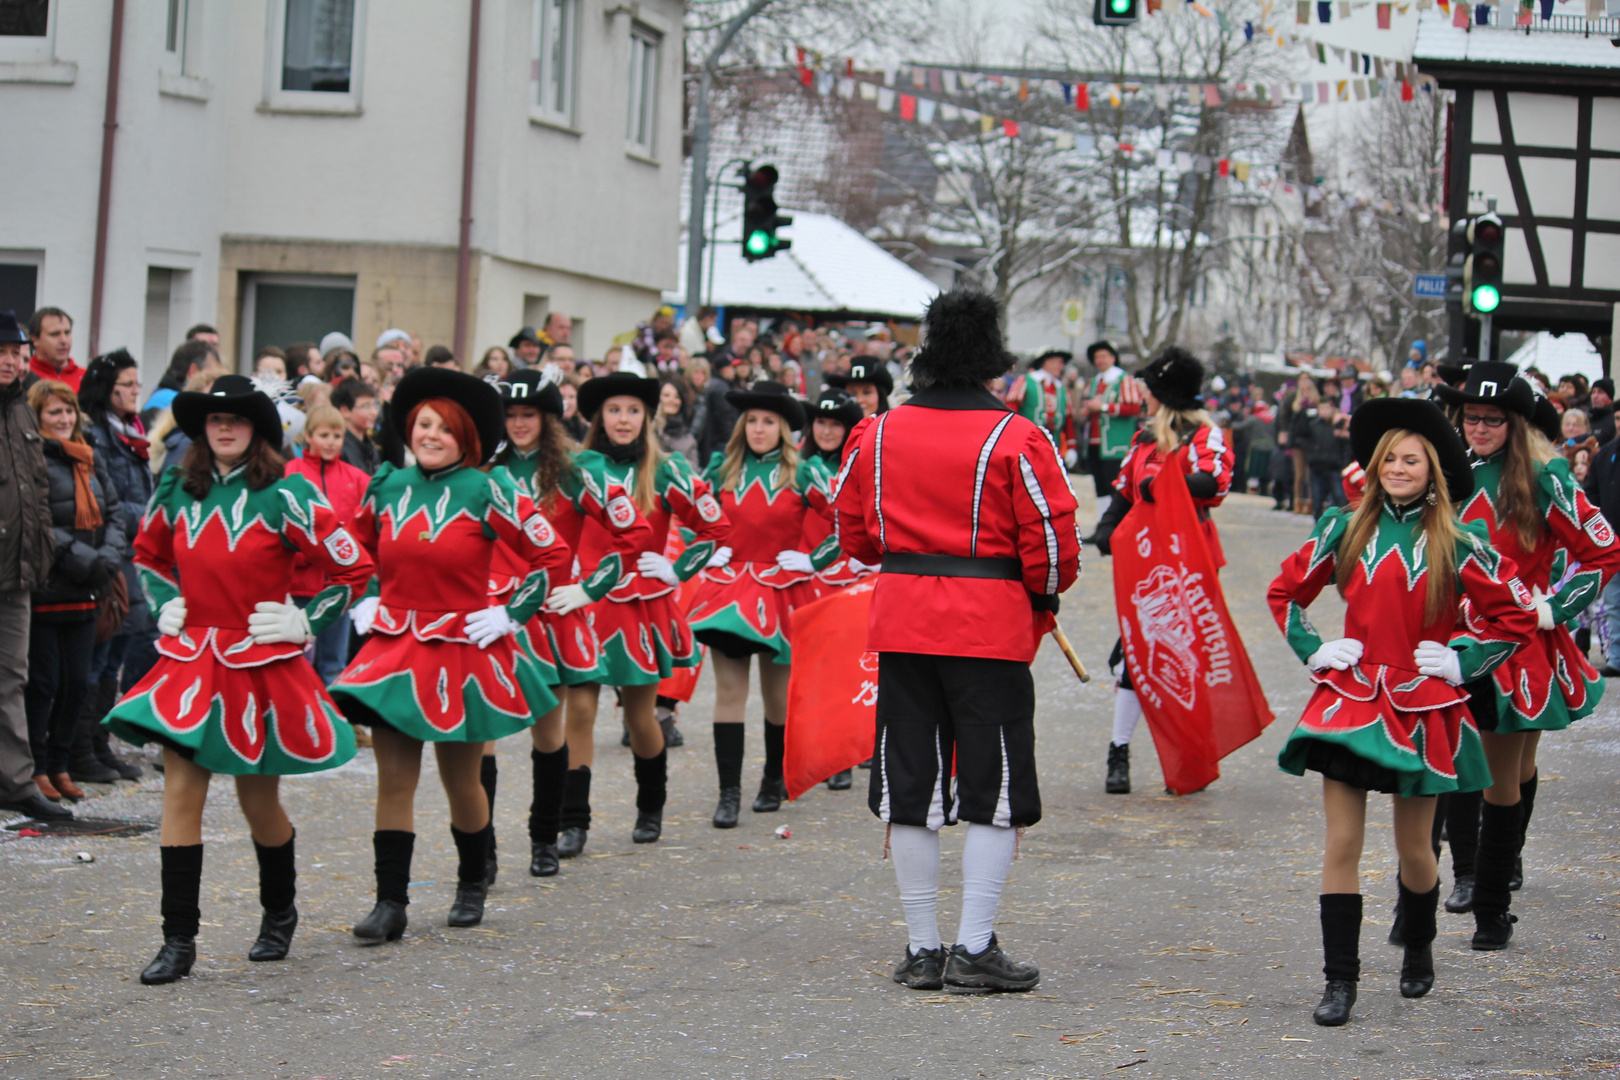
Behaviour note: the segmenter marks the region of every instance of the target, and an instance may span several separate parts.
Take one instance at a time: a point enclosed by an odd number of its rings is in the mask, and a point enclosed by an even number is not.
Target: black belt
[[[975,558],[936,554],[910,553],[885,553],[881,566],[882,572],[912,575],[1023,581],[1023,568],[1021,561],[1016,558]]]

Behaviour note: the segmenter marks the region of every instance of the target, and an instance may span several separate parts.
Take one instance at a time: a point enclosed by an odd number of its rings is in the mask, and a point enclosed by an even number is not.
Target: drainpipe
[[[464,132],[459,242],[457,259],[455,316],[453,342],[454,355],[465,364],[468,327],[467,323],[470,283],[470,235],[472,219],[473,174],[475,142],[477,87],[480,53],[481,0],[471,0],[471,13]]]
[[[115,133],[117,128],[118,106],[125,0],[113,0],[110,36],[107,89],[104,116],[102,150],[93,266],[89,345],[89,356],[98,355],[105,277]]]

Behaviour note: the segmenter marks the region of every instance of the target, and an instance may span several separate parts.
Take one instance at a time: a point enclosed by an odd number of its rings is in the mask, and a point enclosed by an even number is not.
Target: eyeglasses
[[[1484,416],[1464,414],[1462,421],[1463,426],[1482,426],[1493,429],[1500,428],[1508,422],[1507,415],[1491,416]]]

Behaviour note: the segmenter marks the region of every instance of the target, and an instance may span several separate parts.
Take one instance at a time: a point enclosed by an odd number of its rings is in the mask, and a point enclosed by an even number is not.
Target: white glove
[[[719,569],[728,566],[731,560],[733,552],[729,546],[718,547],[704,566],[710,569]]]
[[[859,573],[868,572],[875,572],[881,570],[881,564],[866,564],[851,556],[847,556],[846,561],[849,568],[855,572]]]
[[[1459,685],[1463,682],[1459,654],[1444,644],[1426,640],[1420,641],[1413,654],[1420,674],[1440,678],[1452,685]]]
[[[642,552],[638,558],[637,569],[642,576],[653,578],[673,587],[681,585],[670,560],[661,554],[650,552]]]
[[[1073,469],[1078,463],[1078,453],[1076,449],[1072,447],[1063,453],[1063,461],[1066,468]]]
[[[1322,670],[1328,668],[1343,671],[1360,660],[1364,650],[1361,642],[1351,638],[1343,638],[1324,643],[1307,661],[1310,670]]]
[[[776,561],[781,569],[792,572],[813,573],[814,567],[811,558],[807,553],[796,550],[785,550],[778,553]]]
[[[304,645],[315,637],[306,613],[294,604],[267,601],[256,604],[254,612],[248,616],[248,629],[256,644],[265,645],[288,643]]]
[[[1533,606],[1538,618],[1538,628],[1543,631],[1552,630],[1556,624],[1555,618],[1549,602],[1550,595],[1535,587],[1532,591]]]
[[[471,614],[466,617],[464,628],[466,635],[481,649],[485,649],[501,637],[514,634],[521,630],[521,625],[512,619],[505,606],[495,606]]]
[[[368,635],[373,629],[380,606],[380,596],[372,596],[363,598],[352,605],[349,611],[354,630],[358,635]]]
[[[558,615],[564,615],[584,607],[593,602],[582,584],[574,583],[557,586],[549,593],[544,605],[546,611]]]
[[[168,636],[178,636],[184,628],[186,617],[186,603],[183,597],[175,597],[161,606],[156,622],[161,635]]]

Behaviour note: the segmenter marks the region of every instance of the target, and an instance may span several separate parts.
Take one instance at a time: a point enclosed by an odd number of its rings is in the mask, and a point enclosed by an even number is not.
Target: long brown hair
[[[214,482],[215,456],[207,441],[206,431],[188,447],[181,464],[183,490],[198,500],[206,497]],[[284,477],[285,459],[264,440],[255,434],[245,455],[246,467],[245,479],[249,489],[255,491],[262,490]]]
[[[657,507],[658,498],[655,483],[657,469],[665,456],[659,451],[652,427],[652,409],[647,409],[644,413],[643,427],[639,436],[643,442],[643,450],[641,458],[636,464],[637,473],[631,497],[643,515],[651,515]],[[601,451],[610,442],[603,428],[603,410],[599,408],[591,420],[584,442],[587,448]]]
[[[720,475],[722,490],[736,492],[742,478],[744,457],[747,451],[746,424],[747,410],[739,417],[725,449]],[[797,476],[799,460],[797,449],[792,442],[786,420],[778,416],[779,446],[781,457],[775,476],[775,488],[779,491],[793,486]]]
[[[1351,520],[1337,551],[1336,584],[1342,596],[1355,573],[1359,572],[1361,559],[1379,524],[1385,500],[1379,473],[1381,465],[1397,444],[1409,436],[1417,437],[1423,447],[1435,496],[1435,502],[1424,507],[1421,517],[1428,579],[1424,609],[1425,624],[1429,625],[1446,616],[1455,604],[1456,570],[1456,546],[1461,534],[1454,516],[1455,512],[1436,451],[1429,441],[1416,433],[1401,429],[1391,429],[1380,438],[1366,469],[1366,490],[1361,503]]]
[[[548,508],[560,488],[562,479],[569,468],[575,444],[560,418],[542,411],[540,415],[542,423],[536,450],[536,470],[533,482],[533,497],[537,503],[545,504],[542,509]],[[494,460],[494,465],[506,465],[518,451],[509,439],[502,446]]]
[[[1501,482],[1493,499],[1498,526],[1512,529],[1523,552],[1528,553],[1534,550],[1546,531],[1536,499],[1536,482],[1541,469],[1553,456],[1551,445],[1540,431],[1535,429],[1517,413],[1507,412],[1508,430]]]

